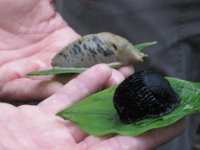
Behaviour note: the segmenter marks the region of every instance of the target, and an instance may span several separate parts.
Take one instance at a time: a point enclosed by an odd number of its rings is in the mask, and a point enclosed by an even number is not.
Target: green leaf
[[[64,74],[79,74],[86,70],[86,68],[58,68],[57,67],[47,70],[37,71],[28,73],[27,75],[30,76],[38,76],[49,75]]]
[[[171,85],[181,97],[181,105],[169,114],[161,117],[155,118],[145,119],[132,124],[128,124],[122,123],[119,119],[117,114],[114,108],[112,98],[113,100],[113,96],[116,86],[107,89],[92,95],[88,97],[76,104],[62,111],[57,114],[58,115],[65,119],[70,120],[78,125],[82,129],[86,132],[92,135],[96,136],[100,136],[110,134],[119,134],[132,136],[136,136],[141,134],[149,130],[166,126],[171,124],[177,121],[185,116],[190,114],[196,112],[200,111],[200,83],[194,83],[187,81],[182,80],[169,77],[167,78]]]
[[[28,73],[27,75],[30,76],[39,76],[50,75],[65,74],[79,74],[86,70],[88,68],[64,68],[54,67],[54,68],[47,70],[37,71]],[[117,62],[112,63],[108,64],[110,67],[114,68],[118,68],[122,66],[121,63]]]
[[[133,45],[139,50],[140,51],[146,47],[151,46],[157,44],[157,41],[152,41],[154,42],[148,42],[140,44]]]

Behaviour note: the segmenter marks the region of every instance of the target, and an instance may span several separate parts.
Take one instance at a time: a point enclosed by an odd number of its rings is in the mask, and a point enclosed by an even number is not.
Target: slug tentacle
[[[87,35],[79,39],[65,47],[59,52],[56,55],[52,60],[52,65],[56,67],[61,67],[66,68],[70,67],[79,68],[87,68],[99,63],[107,63],[105,64],[120,63],[126,65],[132,63],[143,61],[143,58],[147,56],[147,55],[143,53],[138,50],[126,39],[120,36],[110,33],[106,32],[102,32],[102,33]]]

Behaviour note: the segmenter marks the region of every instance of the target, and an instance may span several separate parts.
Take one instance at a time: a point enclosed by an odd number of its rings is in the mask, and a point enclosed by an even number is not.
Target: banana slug
[[[125,65],[143,61],[143,57],[147,57],[147,55],[141,52],[137,49],[126,39],[120,36],[107,32],[102,32],[102,33],[86,35],[65,47],[53,57],[52,62],[52,66],[56,67],[65,68],[87,68],[99,63],[105,63],[109,65],[116,64],[120,64]]]

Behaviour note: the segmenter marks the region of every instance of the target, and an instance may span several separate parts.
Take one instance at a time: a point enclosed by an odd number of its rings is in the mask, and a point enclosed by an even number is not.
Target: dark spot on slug
[[[94,48],[93,50],[90,46],[88,49],[88,50],[93,58],[95,58],[97,54]]]
[[[101,50],[98,46],[97,44],[98,49],[97,47],[97,49],[98,53],[101,53]]]
[[[90,53],[95,55],[98,54],[94,51],[96,50],[90,47],[88,49]]]
[[[85,55],[82,51],[81,55],[84,56]]]
[[[81,49],[79,45],[74,45],[73,50],[75,51],[76,55],[81,53]]]
[[[60,53],[58,54],[66,59],[68,57],[63,53],[62,52]]]
[[[77,49],[75,47],[72,49],[73,53],[74,56],[78,55]]]
[[[176,92],[173,90],[169,83],[165,78],[160,75],[146,71],[141,71],[143,72],[138,72],[130,76],[121,83],[117,88],[115,92],[113,102],[121,121],[125,122],[126,123],[132,123],[146,118],[159,117],[167,114],[174,110],[175,108],[179,106],[180,102],[180,99]]]
[[[115,51],[116,49],[117,51],[117,46],[114,44],[112,44],[112,45]]]
[[[101,54],[102,54],[105,48],[103,47],[99,44],[97,44],[97,51]]]
[[[104,45],[104,43],[100,40],[98,36],[93,36],[92,41],[95,43],[100,45]]]
[[[110,56],[114,54],[111,50],[107,48],[103,45],[101,45],[98,43],[96,43],[97,49],[97,50],[99,53],[104,55],[105,57]]]
[[[105,57],[110,56],[114,54],[110,49],[107,49],[103,51],[103,54]]]
[[[103,42],[96,36],[95,35],[92,39],[92,41],[96,44],[97,48],[97,50],[99,53],[105,55],[103,56],[108,56],[113,54],[111,50],[107,49],[104,43],[105,42]]]
[[[87,50],[87,46],[84,42],[83,47],[86,51]]]

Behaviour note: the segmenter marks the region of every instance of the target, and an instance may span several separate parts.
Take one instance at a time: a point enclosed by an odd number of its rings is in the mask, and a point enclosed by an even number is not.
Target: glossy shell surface
[[[180,98],[172,88],[169,83],[163,76],[147,71],[141,71],[143,72],[138,72],[130,76],[121,83],[117,88],[115,92],[113,102],[121,121],[125,122],[126,123],[132,123],[146,118],[159,117],[169,113],[179,106],[180,102]]]
[[[120,64],[124,64],[124,65],[136,62],[143,61],[143,57],[147,56],[147,55],[143,53],[138,51],[128,40],[120,36],[110,33],[106,32],[102,32],[102,33],[87,35],[79,39],[65,47],[59,52],[58,52],[52,60],[52,65],[56,67],[71,68],[71,67],[78,68],[87,68],[99,63],[105,63],[109,64],[119,62]]]

